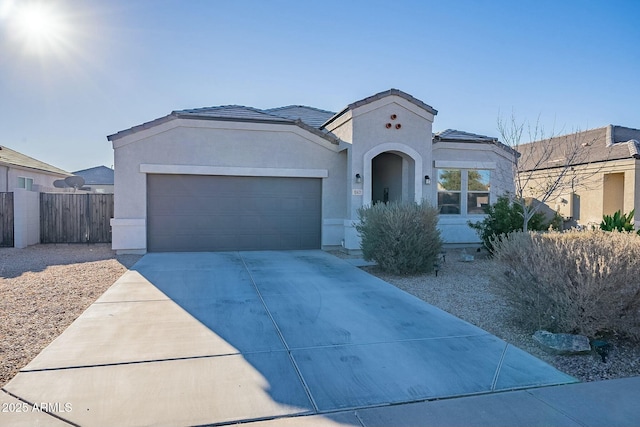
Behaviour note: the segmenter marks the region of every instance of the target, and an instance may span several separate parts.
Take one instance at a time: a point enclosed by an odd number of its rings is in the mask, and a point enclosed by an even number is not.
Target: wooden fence
[[[14,200],[12,192],[0,192],[0,247],[14,247]]]
[[[111,242],[110,220],[113,216],[113,194],[93,194],[40,193],[40,243],[100,243]]]

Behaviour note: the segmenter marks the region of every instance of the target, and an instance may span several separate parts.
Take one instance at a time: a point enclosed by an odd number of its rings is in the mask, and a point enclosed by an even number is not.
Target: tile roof
[[[420,100],[400,90],[394,88],[381,92],[350,104],[345,108],[326,121],[322,127],[326,126],[348,111],[392,95],[398,96],[409,101],[434,115],[438,113],[434,108]]]
[[[473,143],[478,143],[493,144],[513,154],[516,154],[515,150],[500,141],[497,137],[493,137],[452,129],[449,129],[433,134],[433,143],[444,142]]]
[[[198,118],[240,121],[265,122],[288,123],[293,123],[295,120],[271,114],[262,110],[256,108],[237,105],[226,105],[193,109],[181,110],[170,113],[179,118]]]
[[[285,118],[295,120],[300,120],[310,126],[315,128],[319,128],[329,119],[335,115],[335,112],[329,111],[307,106],[299,105],[292,105],[281,107],[268,109],[262,111]]]
[[[151,128],[168,121],[180,118],[187,119],[196,119],[250,122],[282,124],[290,124],[295,125],[328,140],[334,144],[338,144],[338,138],[328,131],[318,129],[317,123],[321,122],[323,117],[330,116],[332,112],[304,106],[291,106],[275,108],[268,110],[261,110],[256,108],[237,105],[227,105],[174,111],[167,116],[107,136],[108,140],[112,141],[145,129]]]
[[[447,130],[435,133],[434,136],[434,141],[453,142],[471,142],[490,143],[494,143],[498,141],[498,138],[461,131],[453,129],[447,129]]]
[[[437,110],[420,100],[400,90],[394,88],[378,93],[363,99],[350,104],[347,108],[354,109],[358,107],[392,95],[398,96],[407,100],[417,105],[435,115],[437,115]]]
[[[338,113],[302,105],[292,105],[262,110],[256,108],[238,105],[217,106],[173,111],[169,115],[107,136],[108,141],[113,141],[123,137],[158,125],[179,118],[213,120],[220,120],[254,122],[286,124],[293,124],[320,136],[335,144],[340,141],[337,137],[323,127],[350,109],[356,108],[382,98],[393,95],[401,97],[430,112],[435,115],[437,111],[430,106],[406,93],[396,89],[391,89],[350,104],[342,112]]]
[[[67,176],[71,175],[70,173],[61,169],[23,154],[4,146],[0,146],[0,164],[12,166],[18,166],[32,169],[63,176]]]
[[[114,185],[114,170],[105,166],[98,166],[91,168],[74,172],[73,171],[73,175],[80,176],[85,179],[85,184],[90,185]]]
[[[634,158],[640,158],[640,130],[613,125],[603,127],[555,137],[545,140],[524,144],[518,148],[522,155],[522,162],[519,166],[520,170],[547,169],[563,166],[566,158],[578,143],[582,148],[570,165],[576,165],[615,160]]]

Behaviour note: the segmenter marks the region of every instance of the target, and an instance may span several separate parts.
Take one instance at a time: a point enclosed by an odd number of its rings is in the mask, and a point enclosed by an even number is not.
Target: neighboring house
[[[17,188],[27,189],[25,190],[40,192],[56,190],[53,184],[54,181],[66,178],[72,174],[46,163],[35,159],[4,146],[0,146],[0,192],[10,192]]]
[[[484,207],[502,193],[513,190],[511,171],[512,151],[494,138],[451,130],[432,135],[432,126],[437,110],[400,90],[392,89],[353,103],[337,113],[306,106],[289,106],[264,110],[241,106],[223,106],[176,111],[164,117],[108,136],[114,148],[115,166],[115,214],[111,223],[113,248],[119,252],[285,249],[345,248],[358,251],[360,242],[355,226],[358,220],[358,209],[373,202],[406,200],[431,203],[441,208],[440,225],[445,242],[455,244],[477,243],[479,238],[466,222],[482,219]]]
[[[88,191],[96,193],[114,193],[114,170],[105,166],[99,166],[74,172],[72,174],[83,178],[85,182],[82,188],[88,188]]]
[[[610,215],[619,210],[626,214],[635,208],[636,214],[636,229],[640,226],[640,130],[619,126],[610,125],[603,127],[556,137],[548,141],[538,141],[523,145],[518,149],[522,154],[522,162],[519,166],[522,177],[530,177],[526,195],[537,199],[536,187],[558,176],[564,165],[570,166],[560,188],[546,203],[550,209],[561,213],[569,225],[595,226],[599,225],[604,215]],[[552,147],[551,151],[545,147]]]

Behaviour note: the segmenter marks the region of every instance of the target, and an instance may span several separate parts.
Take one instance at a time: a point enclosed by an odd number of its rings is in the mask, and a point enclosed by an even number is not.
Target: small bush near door
[[[441,241],[439,232],[436,227],[438,220],[438,210],[426,203],[405,202],[401,203],[378,203],[368,207],[362,208],[358,211],[360,222],[356,227],[361,237],[361,247],[365,260],[375,260],[382,270],[395,274],[414,274],[433,270],[436,261],[441,249]]]
[[[499,240],[494,238],[494,259],[497,263],[495,282],[499,289],[513,305],[515,318],[532,330],[543,329],[555,332],[578,333],[593,337],[603,334],[613,333],[640,340],[640,276],[637,271],[640,266],[640,236],[630,233],[597,231],[574,231],[569,232],[529,233],[517,232],[511,233]]]

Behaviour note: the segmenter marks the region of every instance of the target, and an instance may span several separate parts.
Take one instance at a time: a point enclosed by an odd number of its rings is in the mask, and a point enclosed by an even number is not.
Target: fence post
[[[91,202],[91,198],[89,193],[86,193],[86,212],[85,235],[85,242],[88,243],[91,241],[91,226],[92,222],[91,207],[92,209]]]
[[[30,245],[38,244],[40,241],[40,218],[39,193],[25,190],[27,189],[14,189],[14,248],[24,248]]]

